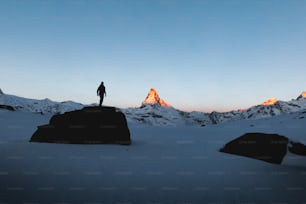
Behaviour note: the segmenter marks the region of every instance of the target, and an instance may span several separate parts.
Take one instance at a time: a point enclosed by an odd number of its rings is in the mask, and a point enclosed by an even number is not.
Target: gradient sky
[[[248,107],[261,103],[268,98],[275,97],[281,100],[289,100],[298,96],[306,87],[306,0],[195,0],[117,0],[80,1],[76,0],[39,0],[35,1],[25,0],[0,0],[0,88],[6,93],[37,99],[49,98],[58,101],[71,100],[87,104],[99,102],[95,92],[101,81],[104,81],[108,95],[105,99],[105,104],[123,108],[140,106],[150,88],[154,87],[163,99],[177,108],[187,110],[211,111],[216,110],[222,111]]]

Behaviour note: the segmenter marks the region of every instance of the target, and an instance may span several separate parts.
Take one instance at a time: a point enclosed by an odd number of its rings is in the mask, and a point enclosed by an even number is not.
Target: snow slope
[[[256,120],[243,120],[202,127],[192,127],[182,126],[172,127],[146,126],[129,123],[133,145],[128,146],[112,145],[81,145],[34,143],[28,142],[37,125],[46,124],[52,114],[34,114],[29,112],[0,110],[0,203],[149,203],[286,203],[306,203],[306,161],[304,157],[288,154],[285,158],[283,165],[276,165],[257,160],[218,152],[219,148],[229,141],[247,132],[254,132],[277,133],[301,142],[306,142],[306,111]]]

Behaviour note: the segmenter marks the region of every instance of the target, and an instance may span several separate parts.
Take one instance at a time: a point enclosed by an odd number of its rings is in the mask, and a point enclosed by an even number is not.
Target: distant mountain
[[[297,98],[287,102],[283,101],[279,101],[276,99],[268,100],[262,104],[251,107],[245,110],[235,110],[227,112],[215,112],[207,113],[194,111],[192,112],[187,112],[179,110],[173,107],[168,103],[161,99],[155,89],[151,88],[148,94],[139,108],[132,108],[120,109],[126,116],[129,123],[134,124],[143,124],[155,126],[175,126],[180,125],[203,126],[231,121],[247,119],[257,119],[270,117],[278,115],[287,114],[306,110],[306,92],[304,92]],[[10,110],[18,110],[44,114],[47,113],[55,114],[84,108],[85,105],[71,101],[59,102],[55,102],[48,99],[39,100],[35,99],[31,99],[5,94],[0,94],[0,109],[3,108]]]
[[[55,114],[58,113],[63,113],[69,111],[80,109],[81,109],[85,106],[84,105],[72,101],[56,102],[46,98],[46,99],[39,100],[35,99],[30,99],[12,95],[4,94],[0,94],[0,106],[5,107],[10,107],[15,110],[27,111],[31,112],[44,114],[47,113]]]
[[[164,106],[160,104],[156,99],[154,103],[144,103],[138,108],[133,108],[123,109],[122,111],[126,114],[127,118],[130,123],[141,123],[151,125],[159,125],[163,126],[176,125],[182,125],[205,126],[211,124],[216,124],[229,121],[233,121],[247,119],[257,119],[275,116],[277,115],[286,114],[306,110],[306,92],[303,92],[297,99],[293,99],[287,102],[283,101],[279,101],[275,98],[271,98],[259,105],[254,106],[249,108],[245,110],[235,110],[227,112],[218,112],[214,111],[210,113],[196,112],[198,111],[188,112],[182,111],[175,108],[171,106]]]

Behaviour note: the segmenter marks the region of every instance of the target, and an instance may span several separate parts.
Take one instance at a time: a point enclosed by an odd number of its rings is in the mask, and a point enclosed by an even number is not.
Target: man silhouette
[[[103,80],[97,90],[97,95],[100,96],[100,101],[99,106],[101,107],[103,102],[104,96],[105,95],[106,97],[106,92],[105,87],[103,82]]]

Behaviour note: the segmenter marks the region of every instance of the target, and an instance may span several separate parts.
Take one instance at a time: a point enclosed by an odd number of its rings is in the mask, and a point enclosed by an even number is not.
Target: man
[[[100,96],[100,101],[99,106],[101,107],[103,102],[104,96],[105,95],[106,97],[106,92],[105,87],[103,82],[101,82],[101,83],[97,90],[97,95]]]

